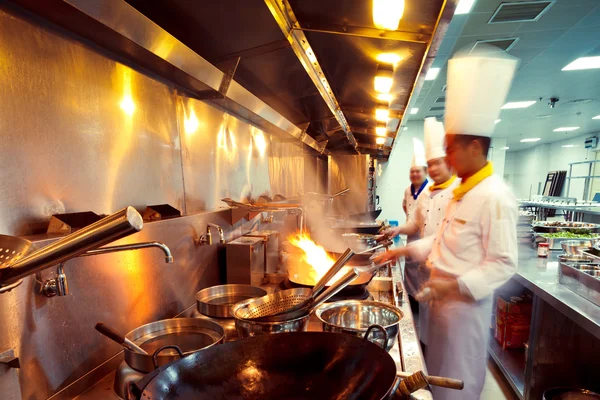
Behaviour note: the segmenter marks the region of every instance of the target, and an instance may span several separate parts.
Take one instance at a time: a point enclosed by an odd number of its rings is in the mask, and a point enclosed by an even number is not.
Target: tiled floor
[[[484,386],[483,391],[480,397],[480,400],[516,400],[518,399],[514,394],[512,390],[492,360],[488,360],[488,369]]]

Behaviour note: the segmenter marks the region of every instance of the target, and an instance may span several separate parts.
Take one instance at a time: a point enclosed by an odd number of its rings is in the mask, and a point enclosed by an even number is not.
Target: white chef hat
[[[459,55],[453,57],[448,63],[447,90],[445,121],[446,133],[451,134],[491,137],[501,108],[505,101],[518,65],[519,60],[503,51],[496,49],[475,54]]]
[[[427,117],[424,121],[424,129],[425,151],[426,160],[428,161],[439,158],[445,157],[444,140],[445,133],[444,128],[444,124],[436,119],[435,117]]]
[[[423,144],[419,139],[413,138],[413,146],[414,150],[413,157],[411,165],[411,168],[416,167],[426,167],[427,165],[425,154],[425,150]]]

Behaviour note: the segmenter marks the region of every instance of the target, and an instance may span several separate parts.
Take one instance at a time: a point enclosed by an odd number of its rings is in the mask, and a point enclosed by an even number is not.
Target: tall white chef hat
[[[419,139],[413,138],[413,146],[414,150],[413,157],[411,165],[411,168],[416,167],[426,167],[427,165],[425,154],[425,150],[423,144]]]
[[[445,157],[444,140],[445,132],[443,123],[438,121],[435,117],[427,117],[424,121],[424,128],[425,150],[426,160],[428,161],[439,158]]]
[[[454,56],[448,63],[447,92],[445,120],[446,133],[451,134],[491,137],[501,108],[505,101],[518,65],[519,60],[496,48],[489,46],[484,52]]]

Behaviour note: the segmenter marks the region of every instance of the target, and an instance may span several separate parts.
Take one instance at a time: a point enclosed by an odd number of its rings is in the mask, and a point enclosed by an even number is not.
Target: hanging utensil
[[[96,323],[95,329],[102,334],[127,349],[134,352],[146,355],[148,355],[148,353],[140,347],[120,333],[114,329],[108,326],[102,322]]]

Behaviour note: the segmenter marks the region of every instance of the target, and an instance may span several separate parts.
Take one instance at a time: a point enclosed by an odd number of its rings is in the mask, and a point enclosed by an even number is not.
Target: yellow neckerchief
[[[454,175],[452,175],[450,179],[449,178],[446,182],[439,184],[435,184],[429,187],[429,190],[433,192],[433,191],[438,190],[442,190],[447,188],[456,180],[456,176]]]
[[[454,200],[460,200],[465,195],[472,189],[482,181],[493,174],[493,167],[491,162],[488,162],[483,168],[467,179],[463,179],[458,187],[453,190]]]

